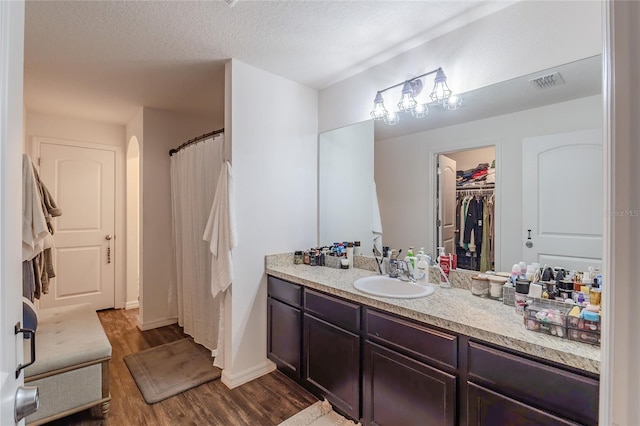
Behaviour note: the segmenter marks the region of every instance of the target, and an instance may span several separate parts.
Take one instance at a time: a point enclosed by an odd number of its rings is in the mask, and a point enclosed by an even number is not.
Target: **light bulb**
[[[414,91],[411,84],[408,80],[407,82],[405,82],[403,87],[401,99],[397,106],[399,111],[413,112],[412,111],[418,105],[414,97]]]
[[[443,101],[443,107],[448,110],[455,110],[459,108],[462,102],[462,98],[458,95],[452,94],[450,96]]]
[[[380,92],[378,92],[375,97],[373,109],[370,114],[374,120],[381,120],[386,119],[388,113],[384,105],[384,101]]]
[[[393,112],[393,111],[388,113],[384,120],[386,124],[390,125],[394,125],[398,123],[399,121],[399,116],[397,112]]]
[[[442,70],[438,69],[436,76],[434,80],[434,86],[430,95],[431,99],[436,102],[441,103],[451,95],[451,91],[448,87],[446,83],[447,78]]]
[[[428,105],[425,103],[421,104],[418,104],[414,109],[411,114],[416,118],[422,118],[428,114]]]

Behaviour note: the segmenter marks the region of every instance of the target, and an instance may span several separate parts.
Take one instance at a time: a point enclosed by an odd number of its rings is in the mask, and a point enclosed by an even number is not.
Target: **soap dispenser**
[[[415,277],[418,283],[424,285],[428,285],[428,270],[429,264],[426,255],[419,255],[418,258],[417,266],[415,271],[416,275]]]

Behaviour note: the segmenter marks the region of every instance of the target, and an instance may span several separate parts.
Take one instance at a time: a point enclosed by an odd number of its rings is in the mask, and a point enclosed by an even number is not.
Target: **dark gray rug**
[[[133,354],[125,356],[124,360],[145,400],[149,404],[153,404],[220,377],[222,371],[213,365],[213,359],[209,350],[195,343],[189,337],[181,340],[152,348]]]

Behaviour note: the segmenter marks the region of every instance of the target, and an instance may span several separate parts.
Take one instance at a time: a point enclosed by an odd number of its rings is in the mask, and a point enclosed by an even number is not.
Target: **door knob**
[[[113,238],[111,235],[107,235],[106,234],[105,239],[109,241],[110,240]]]
[[[14,416],[16,423],[31,414],[37,411],[39,407],[39,392],[38,387],[29,387],[21,386],[17,388],[15,398],[15,405]]]

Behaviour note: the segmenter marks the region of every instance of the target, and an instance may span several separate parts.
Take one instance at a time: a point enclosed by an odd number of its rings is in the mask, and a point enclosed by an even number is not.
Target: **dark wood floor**
[[[137,425],[208,425],[233,426],[237,425],[268,426],[277,424],[316,401],[315,397],[281,373],[277,371],[231,390],[219,380],[215,380],[153,405],[148,405],[143,398],[123,360],[124,356],[152,347],[187,337],[177,325],[141,332],[136,326],[138,310],[107,310],[98,313],[113,349],[110,365],[110,381],[112,400],[109,416],[104,421],[99,415],[99,409],[87,410],[48,424],[49,426],[86,425],[132,426]]]

